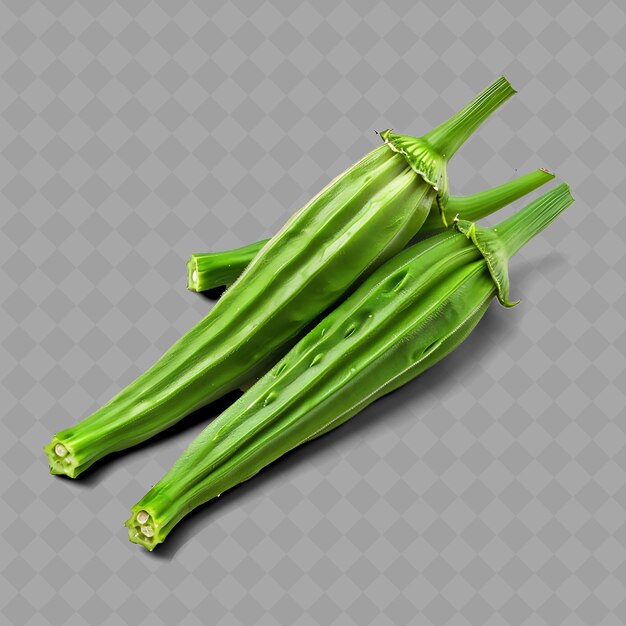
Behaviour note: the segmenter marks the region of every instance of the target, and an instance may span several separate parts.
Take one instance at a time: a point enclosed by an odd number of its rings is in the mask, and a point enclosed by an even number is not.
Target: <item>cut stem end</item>
[[[160,535],[160,525],[148,511],[144,509],[131,512],[131,517],[126,521],[125,525],[128,529],[129,540],[132,542],[142,546],[151,552],[157,545],[163,541]]]
[[[198,267],[198,263],[195,255],[192,255],[187,262],[187,289],[195,292],[199,291],[198,278],[199,278]]]
[[[44,446],[44,450],[48,458],[50,473],[56,475],[65,475],[74,479],[80,473],[78,469],[78,463],[72,452],[65,443],[60,442],[56,437],[46,446]]]

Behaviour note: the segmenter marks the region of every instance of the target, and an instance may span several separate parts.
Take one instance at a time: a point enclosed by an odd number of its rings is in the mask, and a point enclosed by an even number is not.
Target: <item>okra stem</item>
[[[187,263],[187,288],[192,291],[200,292],[220,286],[228,286],[234,282],[267,242],[269,240],[263,240],[242,247],[222,252],[192,254]]]
[[[492,113],[516,92],[507,79],[502,75],[467,105],[445,122],[431,130],[424,137],[434,148],[438,152],[448,159],[458,150],[461,146]]]
[[[474,223],[466,220],[455,220],[455,227],[476,245],[482,252],[493,280],[498,289],[498,300],[506,307],[515,306],[519,301],[511,301],[508,296],[509,290],[508,261],[511,257],[526,243],[546,227],[574,201],[567,184],[561,184],[542,196],[522,210],[491,228],[478,226]]]
[[[464,196],[450,196],[445,212],[450,222],[458,215],[460,219],[475,222],[489,215],[515,201],[553,179],[554,174],[545,169],[540,169],[488,190]]]
[[[510,217],[497,224],[492,230],[497,233],[505,248],[509,259],[525,244],[549,225],[562,212],[573,202],[569,187],[565,184],[561,184],[553,190],[552,194],[543,196]]]

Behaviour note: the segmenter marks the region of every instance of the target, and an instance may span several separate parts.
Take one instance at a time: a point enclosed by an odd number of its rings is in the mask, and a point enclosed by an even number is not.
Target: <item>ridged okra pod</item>
[[[544,169],[541,169],[488,190],[465,196],[450,196],[445,211],[446,222],[450,223],[456,218],[472,221],[477,221],[485,217],[531,192],[554,178],[553,174]],[[200,292],[220,287],[228,287],[238,278],[261,250],[268,240],[266,239],[238,248],[221,252],[213,252],[192,254],[187,262],[187,288],[192,291]],[[442,230],[442,220],[439,212],[431,210],[419,232],[420,236],[429,235]]]
[[[200,433],[171,469],[133,508],[127,524],[130,540],[152,550],[189,511],[247,479],[279,457],[304,442],[332,430],[378,398],[394,390],[440,360],[463,341],[479,321],[495,296],[509,307],[508,260],[526,242],[545,227],[572,202],[568,187],[563,183],[515,215],[490,229],[459,220],[454,229],[434,236],[404,250],[377,270],[350,296],[312,330],[257,383]]]
[[[419,139],[384,131],[382,144],[332,182],[291,218],[264,247],[206,317],[177,341],[155,364],[108,403],[82,422],[57,434],[45,448],[52,472],[75,477],[105,455],[137,444],[166,429],[195,410],[262,375],[306,332],[311,323],[381,264],[401,250],[420,228],[434,203],[442,211],[447,199],[447,161],[476,128],[498,107],[515,92],[506,79],[500,78],[457,114]]]

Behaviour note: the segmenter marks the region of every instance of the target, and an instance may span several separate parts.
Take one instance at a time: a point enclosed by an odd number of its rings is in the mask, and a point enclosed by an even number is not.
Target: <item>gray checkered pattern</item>
[[[625,418],[626,198],[626,10],[621,2],[519,2],[393,1],[244,2],[4,0],[0,5],[1,276],[0,347],[2,581],[0,587],[4,623],[70,625],[370,625],[402,624],[615,626],[626,622],[626,426]],[[500,73],[506,73],[521,93],[471,141],[450,167],[454,192],[470,192],[546,164],[571,183],[578,202],[548,233],[534,241],[512,264],[512,292],[524,302],[512,311],[494,305],[471,339],[445,362],[330,435],[307,446],[187,520],[153,556],[129,544],[122,526],[129,507],[155,482],[202,426],[201,421],[101,466],[76,483],[48,476],[41,448],[52,433],[94,410],[146,367],[209,309],[211,301],[185,291],[185,257],[192,251],[230,247],[270,235],[310,194],[377,143],[373,130],[389,127],[418,134],[441,120]]]

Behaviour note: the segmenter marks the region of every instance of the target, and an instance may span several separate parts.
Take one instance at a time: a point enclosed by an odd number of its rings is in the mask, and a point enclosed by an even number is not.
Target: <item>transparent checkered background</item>
[[[2,570],[0,594],[5,623],[20,625],[322,624],[613,625],[626,623],[625,241],[626,11],[620,2],[515,2],[393,1],[244,2],[5,0],[0,5],[0,122],[1,410]],[[212,306],[209,299],[185,291],[185,259],[191,252],[235,246],[269,235],[326,181],[378,143],[373,131],[391,126],[401,132],[421,133],[448,115],[502,72],[520,91],[455,158],[451,168],[453,192],[471,192],[545,165],[571,183],[577,202],[569,213],[513,260],[512,293],[523,301],[516,310],[493,307],[470,340],[446,361],[395,394],[377,403],[340,430],[302,449],[183,523],[152,556],[129,543],[122,525],[130,506],[155,482],[202,426],[202,421],[111,461],[75,482],[49,476],[41,448],[51,434],[90,413],[151,363]]]

